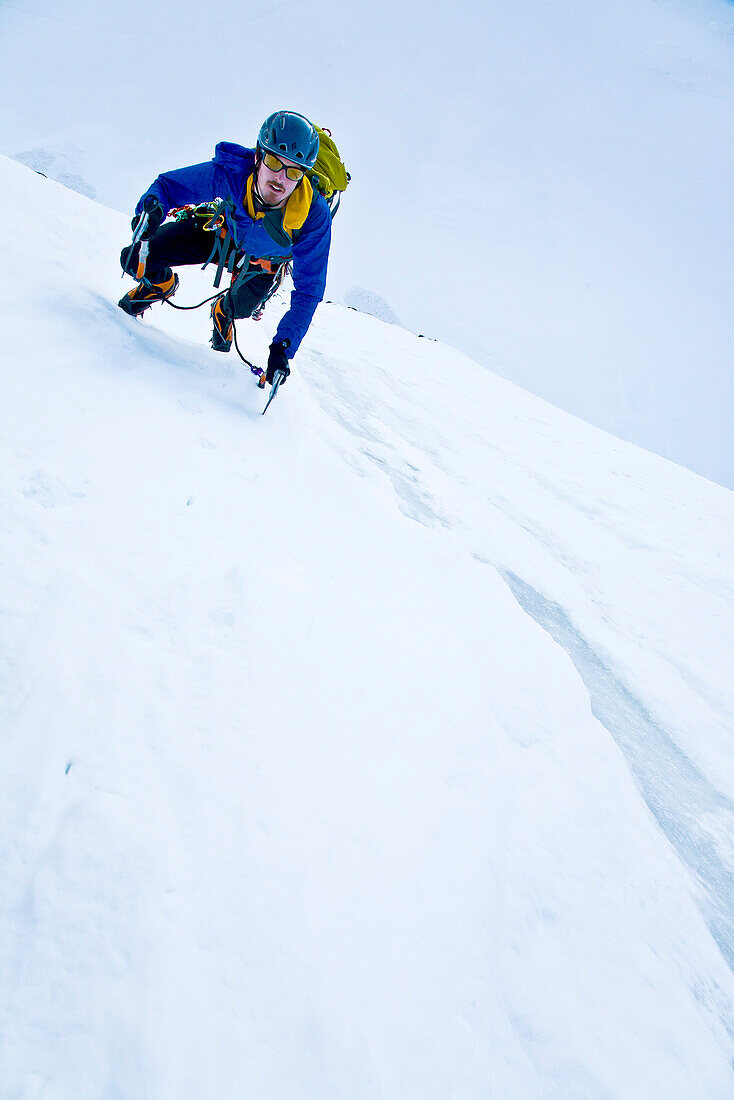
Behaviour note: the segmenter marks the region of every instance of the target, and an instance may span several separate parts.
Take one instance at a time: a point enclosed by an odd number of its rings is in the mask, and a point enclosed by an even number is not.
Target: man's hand
[[[153,196],[147,196],[144,205],[143,213],[134,216],[132,220],[131,226],[134,233],[140,223],[141,219],[147,215],[147,225],[139,240],[150,240],[156,233],[164,219],[164,211],[160,201]]]
[[[290,340],[281,340],[272,343],[270,346],[268,362],[266,373],[266,379],[267,383],[272,385],[276,371],[282,371],[284,374],[284,382],[290,374],[290,369],[288,360],[285,349],[290,346]]]

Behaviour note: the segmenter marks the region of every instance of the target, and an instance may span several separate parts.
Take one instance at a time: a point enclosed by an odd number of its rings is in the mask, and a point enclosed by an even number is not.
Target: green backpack
[[[325,196],[333,218],[339,206],[341,193],[345,191],[350,181],[351,177],[340,157],[339,152],[328,130],[315,126],[319,137],[319,153],[313,168],[307,173],[313,185]]]

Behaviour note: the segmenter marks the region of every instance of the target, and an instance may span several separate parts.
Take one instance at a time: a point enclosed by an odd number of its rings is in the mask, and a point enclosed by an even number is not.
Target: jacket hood
[[[255,150],[232,142],[218,142],[215,149],[214,162],[226,168],[233,168],[249,172],[254,165],[255,155]]]

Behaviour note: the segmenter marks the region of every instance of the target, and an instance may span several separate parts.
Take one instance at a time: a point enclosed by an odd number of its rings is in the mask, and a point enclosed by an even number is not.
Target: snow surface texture
[[[733,487],[734,327],[734,157],[730,126],[734,111],[734,8],[728,0],[618,0],[609,5],[573,0],[418,4],[413,0],[367,5],[351,0],[283,1],[263,7],[221,0],[214,17],[190,0],[144,0],[91,4],[77,0],[20,0],[0,6],[0,151],[14,156],[45,155],[47,171],[127,213],[158,172],[209,158],[218,140],[253,142],[262,119],[278,106],[298,108],[332,129],[354,179],[338,216],[328,295],[339,302],[355,283],[382,297],[410,330],[447,340],[498,372],[570,412]]]
[[[0,279],[3,388],[0,895],[0,1095],[3,1100],[193,1100],[244,1097],[272,1100],[648,1099],[723,1100],[733,1095],[731,688],[733,494],[543,404],[449,348],[336,305],[321,307],[289,381],[264,419],[263,396],[239,361],[208,350],[208,312],[180,313],[161,307],[144,323],[130,321],[114,305],[124,286],[115,260],[128,220],[7,160],[0,161],[9,242]],[[279,315],[274,303],[262,323],[240,323],[242,346],[262,361]],[[178,298],[184,305],[204,297],[211,279],[187,270]]]
[[[388,303],[378,295],[361,287],[354,286],[344,295],[343,303],[351,308],[368,314],[382,321],[392,324],[400,324],[399,320]]]

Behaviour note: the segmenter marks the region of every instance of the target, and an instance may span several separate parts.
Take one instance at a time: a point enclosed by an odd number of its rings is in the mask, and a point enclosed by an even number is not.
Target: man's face
[[[280,157],[278,157],[284,167],[278,171],[274,171],[268,168],[262,159],[257,170],[257,184],[258,190],[263,199],[268,205],[279,206],[285,202],[295,189],[300,181],[292,181],[287,178],[285,169],[289,167],[299,168],[298,164]]]

